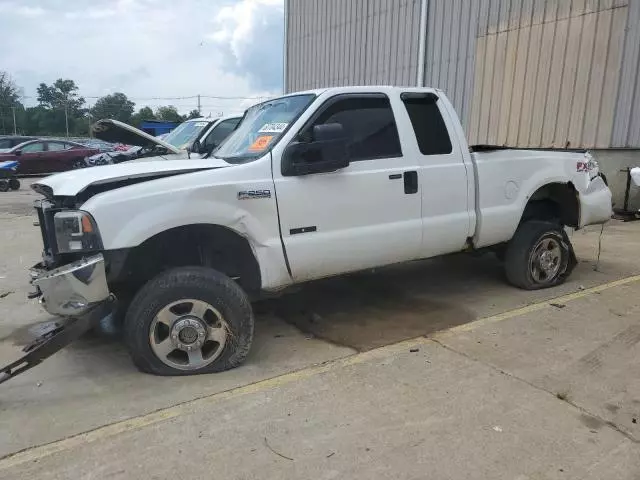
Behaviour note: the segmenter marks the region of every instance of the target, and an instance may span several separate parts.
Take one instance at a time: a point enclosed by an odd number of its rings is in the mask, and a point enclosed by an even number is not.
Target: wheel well
[[[153,236],[138,246],[127,250],[124,255],[113,254],[112,269],[110,273],[110,281],[125,287],[129,290],[138,288],[161,272],[170,268],[186,266],[204,266],[213,268],[237,281],[248,294],[260,292],[261,284],[260,268],[247,239],[228,228],[216,225],[195,224],[173,228]]]
[[[558,222],[564,225],[576,228],[579,226],[580,210],[578,194],[573,184],[569,182],[568,184],[558,183],[554,183],[548,184],[538,189],[530,198],[525,208],[522,218],[522,222],[529,220],[545,220]]]

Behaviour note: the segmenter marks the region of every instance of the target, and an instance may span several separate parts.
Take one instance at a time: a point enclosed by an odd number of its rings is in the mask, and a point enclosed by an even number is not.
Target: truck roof
[[[371,92],[394,93],[400,91],[405,92],[409,91],[420,92],[442,92],[441,90],[430,87],[407,87],[384,85],[371,85],[367,86],[352,86],[332,87],[295,92],[284,95],[284,97],[305,94],[313,94],[319,96],[325,93],[344,93]]]
[[[204,121],[208,122],[221,121],[229,119],[238,118],[242,117],[242,114],[237,114],[235,115],[229,115],[218,117],[199,117],[186,120],[184,121],[187,122],[199,122]]]

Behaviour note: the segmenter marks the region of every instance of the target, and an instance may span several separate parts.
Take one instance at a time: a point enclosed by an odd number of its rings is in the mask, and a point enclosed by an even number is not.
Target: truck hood
[[[173,153],[181,153],[182,151],[174,146],[125,123],[112,119],[103,119],[92,125],[91,129],[94,136],[101,140],[113,143],[120,143],[150,148],[156,146],[161,146]]]
[[[168,176],[205,170],[232,166],[221,159],[213,158],[194,160],[159,160],[139,162],[126,162],[119,164],[93,167],[84,169],[79,169],[53,175],[40,180],[31,186],[35,191],[48,197],[59,196],[75,196],[92,186],[105,186],[104,190],[109,190],[108,184],[115,184],[114,188],[124,185],[120,182],[127,181],[127,184],[152,180]]]

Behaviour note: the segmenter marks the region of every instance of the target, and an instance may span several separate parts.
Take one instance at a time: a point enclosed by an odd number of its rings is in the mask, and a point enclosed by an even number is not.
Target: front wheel
[[[247,356],[253,339],[254,323],[252,308],[246,295],[234,281],[213,269],[201,267],[181,267],[164,272],[148,282],[135,296],[126,314],[124,326],[125,341],[136,366],[143,372],[159,375],[188,375],[224,371],[240,365]]]
[[[563,283],[571,272],[576,263],[570,241],[561,225],[555,223],[539,221],[529,221],[520,225],[508,245],[505,257],[505,270],[508,281],[515,286],[527,290],[534,290],[552,287]]]

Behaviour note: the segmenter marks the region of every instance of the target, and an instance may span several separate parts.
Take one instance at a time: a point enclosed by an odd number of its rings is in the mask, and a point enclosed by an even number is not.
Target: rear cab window
[[[420,152],[424,155],[446,155],[452,153],[453,148],[448,130],[437,103],[438,99],[437,95],[430,93],[412,93],[406,92],[401,95],[401,99],[404,104],[413,128]]]

